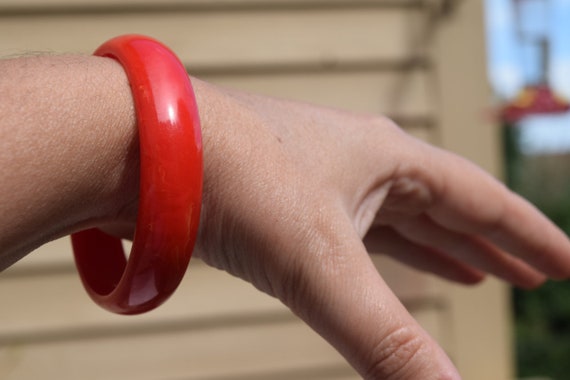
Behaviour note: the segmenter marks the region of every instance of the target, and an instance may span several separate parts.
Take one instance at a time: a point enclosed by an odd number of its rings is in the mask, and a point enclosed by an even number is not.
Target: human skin
[[[204,195],[200,230],[194,255],[211,265],[238,276],[280,300],[334,346],[367,379],[460,379],[458,372],[434,340],[413,320],[379,275],[368,254],[384,253],[412,266],[463,284],[477,284],[489,273],[524,289],[538,286],[547,278],[563,279],[570,276],[570,244],[566,236],[533,207],[476,166],[458,156],[426,144],[410,136],[382,116],[363,115],[227,90],[193,78],[202,124],[204,151]],[[0,264],[3,269],[44,243],[87,227],[98,227],[121,237],[132,237],[137,213],[138,181],[138,155],[136,125],[130,89],[122,68],[112,59],[80,56],[39,56],[0,61]]]

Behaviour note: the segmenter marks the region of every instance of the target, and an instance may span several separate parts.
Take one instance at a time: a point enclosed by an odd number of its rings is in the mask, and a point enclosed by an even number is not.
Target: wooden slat
[[[202,78],[221,85],[255,93],[302,101],[359,112],[394,115],[413,117],[422,117],[429,118],[434,112],[431,96],[429,75],[426,70],[415,70],[403,73],[365,71],[345,72],[326,71],[321,73],[299,73],[275,75],[227,76],[206,75]]]
[[[406,304],[414,309],[427,308],[436,308],[443,307],[443,296],[441,284],[437,281],[433,281],[432,275],[420,272],[383,255],[373,254],[372,260],[386,282],[398,297],[403,300]]]
[[[450,309],[447,305],[445,308],[439,308],[427,307],[410,312],[414,318],[437,342],[448,354],[452,354],[454,346],[453,332],[450,324],[451,322]]]
[[[429,72],[423,68],[404,72],[346,71],[326,70],[322,72],[243,75],[203,75],[202,78],[217,84],[250,92],[288,99],[292,99],[356,112],[388,116],[392,118],[403,128],[414,136],[434,144],[438,144],[437,121],[434,117],[435,105],[432,96]]]
[[[328,7],[341,5],[350,7],[361,6],[402,7],[421,6],[422,0],[168,0],[162,1],[152,0],[33,0],[0,0],[0,11],[26,10],[31,11],[39,8],[43,10],[48,9],[64,10],[69,9],[104,9],[110,12],[117,8],[121,9],[125,7],[146,9],[150,7],[162,8],[171,8],[176,7],[184,9],[193,8],[248,8],[255,7],[262,8],[289,7],[293,6],[300,7],[309,7],[313,6]]]
[[[419,139],[427,142],[434,145],[439,145],[439,136],[437,132],[433,126],[433,121],[429,119],[421,119],[422,125],[416,125],[408,126],[405,124],[398,124],[403,127],[406,132]]]
[[[90,53],[105,40],[114,36],[127,33],[140,33],[154,36],[171,47],[189,67],[198,70],[202,68],[269,65],[286,67],[291,64],[312,63],[331,65],[343,62],[365,61],[380,62],[407,62],[414,52],[409,49],[411,39],[409,27],[412,16],[420,11],[395,8],[385,9],[336,9],[300,12],[291,10],[234,12],[170,12],[154,14],[64,15],[10,16],[0,17],[0,57],[28,52],[77,52]]]
[[[31,275],[48,272],[53,273],[69,272],[73,267],[73,261],[70,238],[66,237],[51,242],[43,246],[32,252],[10,267],[0,273],[0,282],[12,276]]]
[[[281,371],[262,372],[258,371],[254,373],[241,374],[236,376],[234,375],[217,377],[209,377],[203,380],[283,380],[359,380],[363,379],[351,368],[348,368],[344,362],[343,364],[339,365],[323,366],[307,368],[298,368],[288,369]]]
[[[32,340],[49,340],[72,336],[91,337],[107,333],[118,334],[133,334],[148,330],[158,330],[176,328],[189,328],[202,329],[217,325],[241,323],[248,318],[254,317],[260,320],[280,320],[293,318],[288,310],[278,301],[258,291],[251,285],[222,272],[195,261],[181,285],[173,297],[157,310],[140,316],[128,317],[115,315],[98,308],[86,295],[75,271],[54,275],[12,276],[0,277],[0,301],[3,306],[0,316],[0,342],[20,342]]]
[[[53,379],[62,380],[119,379],[123,380],[180,379],[204,379],[215,378],[230,379],[247,374],[280,372],[296,370],[337,367],[345,377],[349,370],[343,359],[319,337],[300,322],[292,320],[288,322],[255,326],[242,326],[195,331],[179,331],[155,334],[109,337],[97,339],[22,344],[5,347],[0,350],[0,378],[7,380],[20,380]]]

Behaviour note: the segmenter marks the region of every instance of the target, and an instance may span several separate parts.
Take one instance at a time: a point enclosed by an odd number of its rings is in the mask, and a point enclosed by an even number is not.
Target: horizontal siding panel
[[[435,145],[440,143],[439,136],[434,128],[431,120],[427,119],[423,120],[418,120],[418,122],[422,124],[412,124],[410,127],[405,124],[399,124],[404,128],[406,132],[415,137],[419,139]]]
[[[443,308],[426,307],[415,311],[412,314],[416,320],[438,343],[448,354],[453,354],[453,338],[450,313],[449,307]]]
[[[158,309],[144,315],[128,317],[112,314],[96,306],[86,294],[74,270],[66,273],[25,276],[0,276],[0,301],[3,305],[3,310],[0,314],[0,343],[58,339],[71,336],[82,336],[89,337],[108,334],[133,334],[151,330],[180,328],[206,329],[217,325],[241,323],[249,318],[264,320],[279,320],[293,318],[288,310],[278,301],[258,291],[248,283],[205,265],[195,260],[175,295]]]
[[[68,269],[73,267],[73,259],[71,247],[71,242],[69,237],[64,237],[48,243],[32,252],[7,269],[0,273],[0,282],[12,276],[31,275],[38,273],[53,272],[57,273],[70,271]]]
[[[397,62],[408,60],[413,53],[410,49],[410,24],[419,11],[391,8],[389,9],[342,9],[299,11],[282,10],[278,11],[218,12],[171,12],[152,14],[111,14],[8,16],[0,17],[0,55],[11,55],[29,52],[75,52],[90,53],[104,41],[117,35],[128,33],[138,33],[150,35],[169,45],[191,69],[198,70],[215,67],[254,66],[272,65],[284,67],[301,62],[328,65],[354,61]]]
[[[155,0],[0,0],[0,11],[19,10],[25,10],[37,8],[46,9],[106,9],[110,11],[114,9],[128,7],[137,8],[158,7],[170,8],[175,7],[185,8],[190,7],[224,8],[275,7],[299,6],[302,7],[315,6],[328,7],[342,5],[351,7],[358,6],[402,7],[421,6],[422,0],[167,0],[163,1]]]
[[[373,254],[371,258],[386,282],[398,297],[406,303],[409,308],[417,310],[424,308],[436,308],[445,307],[443,299],[444,293],[440,282],[434,280],[433,276],[416,270],[406,265],[400,263],[387,256],[379,254]]]
[[[274,75],[219,76],[213,75],[206,75],[202,77],[214,83],[255,93],[302,101],[359,112],[374,114],[385,114],[396,118],[401,116],[403,120],[415,117],[430,118],[434,113],[430,92],[430,80],[428,71],[419,69],[403,73],[366,71],[344,72],[327,71],[318,73],[298,73]]]
[[[270,373],[257,371],[254,373],[240,374],[237,376],[222,376],[210,377],[201,380],[289,380],[362,380],[362,378],[352,369],[347,366],[345,362],[344,364],[338,365],[324,366],[305,368],[295,368],[282,371],[271,371]]]
[[[196,331],[178,331],[165,333],[110,337],[96,339],[22,344],[0,348],[0,378],[7,380],[34,380],[38,379],[77,380],[113,379],[130,380],[181,379],[236,379],[248,374],[294,371],[300,372],[304,369],[335,368],[344,376],[351,371],[337,352],[331,348],[318,336],[299,321],[293,320],[281,323],[252,326],[239,326]]]

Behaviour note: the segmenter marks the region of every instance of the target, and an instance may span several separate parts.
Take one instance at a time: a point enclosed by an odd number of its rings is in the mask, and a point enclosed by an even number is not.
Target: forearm
[[[80,228],[105,222],[136,198],[138,157],[135,122],[130,89],[122,67],[111,59],[82,56],[33,56],[0,62],[0,195],[0,268],[6,267],[34,248],[52,239],[69,233]]]

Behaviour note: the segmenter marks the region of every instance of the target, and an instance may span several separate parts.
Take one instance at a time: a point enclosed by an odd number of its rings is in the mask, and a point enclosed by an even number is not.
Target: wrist
[[[89,114],[84,107],[95,107],[82,130],[77,131],[83,143],[90,146],[80,153],[81,159],[85,164],[82,168],[81,179],[82,189],[77,200],[78,212],[72,229],[105,224],[135,225],[139,187],[139,148],[135,113],[130,86],[123,68],[113,58],[87,57],[91,64],[95,66],[95,74],[86,80],[92,81],[90,88],[88,82],[86,87],[92,90],[91,94],[82,99],[82,105],[75,110],[78,116]],[[90,137],[84,129],[93,129],[94,133]]]
[[[136,150],[136,126],[129,86],[122,68],[111,59],[81,56],[31,56],[0,62],[0,96],[3,100],[0,106],[0,161],[4,164],[0,171],[0,213],[9,224],[0,230],[1,267],[6,267],[33,249],[48,241],[97,222],[107,222],[118,216],[117,210],[126,210],[130,199],[136,199],[138,188],[138,154]]]

